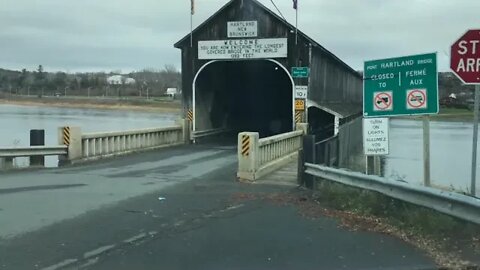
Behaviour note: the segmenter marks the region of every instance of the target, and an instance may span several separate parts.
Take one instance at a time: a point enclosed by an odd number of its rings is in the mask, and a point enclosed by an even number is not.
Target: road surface
[[[434,269],[434,263],[419,250],[395,238],[370,232],[353,232],[339,227],[336,220],[322,216],[314,218],[303,215],[295,205],[263,200],[261,196],[302,196],[302,192],[292,187],[242,184],[235,181],[236,161],[235,147],[202,146],[183,146],[66,168],[0,174],[0,269],[259,269]]]

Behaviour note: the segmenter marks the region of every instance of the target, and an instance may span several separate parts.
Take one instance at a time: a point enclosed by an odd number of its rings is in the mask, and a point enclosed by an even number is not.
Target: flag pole
[[[297,46],[298,43],[298,5],[297,3],[296,12],[296,38],[295,40]]]
[[[191,4],[190,21],[191,32],[190,35],[190,46],[193,47],[193,22],[194,6],[194,0],[191,0]]]

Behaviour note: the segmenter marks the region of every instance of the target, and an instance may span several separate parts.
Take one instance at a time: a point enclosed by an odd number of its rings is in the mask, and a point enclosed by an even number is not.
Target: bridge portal
[[[225,128],[234,133],[245,131],[254,131],[259,132],[261,137],[265,137],[291,131],[294,126],[293,119],[293,92],[294,86],[292,78],[286,69],[279,63],[273,60],[240,60],[238,61],[212,61],[207,63],[197,74],[193,82],[195,99],[194,105],[195,113],[195,130],[206,130],[218,128]]]

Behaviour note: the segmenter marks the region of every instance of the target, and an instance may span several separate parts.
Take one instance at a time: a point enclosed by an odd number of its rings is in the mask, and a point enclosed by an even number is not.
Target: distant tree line
[[[467,98],[471,98],[473,95],[475,89],[473,85],[465,85],[451,72],[439,72],[439,90],[440,98],[449,96],[451,94],[459,94]]]
[[[167,88],[174,88],[181,89],[181,74],[174,66],[168,65],[161,69],[146,69],[122,75],[120,71],[107,72],[74,73],[58,72],[47,72],[41,64],[36,70],[30,71],[23,69],[19,71],[0,69],[0,92],[16,95],[52,96],[56,95],[95,96],[146,96],[148,91],[148,96],[161,96],[165,94]],[[114,75],[120,75],[124,78],[133,78],[136,84],[126,84],[124,80],[118,85],[112,85],[107,83],[107,78]]]

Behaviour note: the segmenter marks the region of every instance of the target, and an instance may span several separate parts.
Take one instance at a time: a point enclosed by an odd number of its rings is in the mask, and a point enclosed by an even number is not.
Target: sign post
[[[366,156],[366,174],[372,174],[381,175],[381,171],[380,156],[389,154],[389,118],[364,118],[363,123],[363,144],[364,152]]]
[[[476,197],[476,185],[477,163],[478,128],[479,116],[480,90],[480,28],[468,31],[455,42],[451,47],[451,57],[450,68],[463,83],[471,85],[476,85],[475,90],[474,122],[473,133],[472,160],[471,179],[471,195]]]
[[[423,121],[424,161],[424,182],[426,186],[430,186],[430,127],[428,115],[439,113],[438,82],[437,57],[435,53],[416,55],[369,61],[365,62],[364,70],[365,74],[364,83],[364,117],[386,117],[408,115],[426,115]]]
[[[474,119],[473,143],[472,152],[472,160],[471,181],[471,194],[472,196],[476,196],[476,182],[477,154],[478,148],[477,150],[478,140],[478,132],[480,99],[480,85],[476,85],[475,90]]]
[[[424,185],[426,186],[430,186],[431,184],[430,162],[430,119],[428,115],[423,117],[423,146],[424,168]]]

